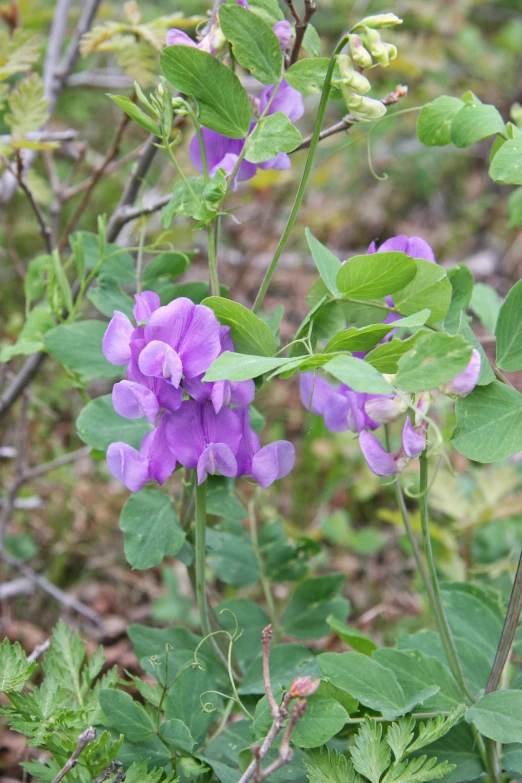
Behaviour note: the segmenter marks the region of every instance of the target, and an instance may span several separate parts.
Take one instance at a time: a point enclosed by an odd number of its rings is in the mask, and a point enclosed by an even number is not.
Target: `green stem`
[[[205,480],[202,484],[196,485],[196,507],[195,530],[195,555],[196,577],[196,593],[202,636],[207,637],[212,633],[208,613],[205,579],[206,549],[206,524],[207,520],[206,509],[207,484]]]
[[[315,156],[326,111],[331,85],[332,78],[337,56],[342,51],[348,40],[348,36],[343,36],[336,48],[330,61],[326,76],[313,135],[301,181],[287,224],[271,263],[264,277],[252,309],[254,313],[258,313],[287,242],[295,224],[299,210],[301,206],[312,169]]]
[[[485,753],[485,766],[489,776],[490,783],[502,783],[503,778],[499,755],[498,743],[486,737],[483,738]]]
[[[273,627],[277,644],[281,642],[281,630],[269,581],[266,574],[264,562],[259,548],[256,515],[256,507],[257,491],[253,498],[248,504],[248,512],[252,544],[254,553],[259,566],[260,578],[261,583],[268,609],[268,613]]]
[[[466,684],[461,664],[443,604],[432,547],[429,524],[429,516],[427,494],[428,496],[428,462],[426,449],[420,455],[420,490],[419,505],[423,543],[433,595],[436,623],[446,654],[451,671],[463,695],[473,703],[476,701]]]
[[[214,240],[214,231],[211,223],[207,225],[208,254],[210,281],[210,295],[220,297],[220,289],[218,273],[216,248]]]

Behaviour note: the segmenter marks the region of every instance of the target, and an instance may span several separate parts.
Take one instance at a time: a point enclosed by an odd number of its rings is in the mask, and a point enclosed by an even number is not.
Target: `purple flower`
[[[213,382],[202,382],[203,374],[194,378],[186,378],[183,385],[186,392],[198,402],[202,403],[210,399],[217,414],[222,408],[230,405],[239,406],[247,405],[253,401],[255,396],[255,385],[253,380],[239,381],[235,382],[225,380]],[[230,334],[230,328],[226,326],[220,326],[220,335],[221,347],[220,354],[226,351],[235,352],[235,347]]]
[[[393,455],[389,454],[382,445],[375,435],[365,430],[360,433],[359,442],[362,452],[371,471],[375,474],[381,477],[389,477],[397,474],[400,470]]]
[[[121,312],[116,310],[107,328],[102,341],[102,351],[106,359],[113,364],[118,365],[122,365],[127,364],[130,359],[130,343],[131,337],[134,331],[134,327],[126,315]]]
[[[199,485],[205,480],[208,474],[219,474],[230,477],[236,476],[237,471],[236,454],[241,438],[241,425],[235,410],[223,409],[216,413],[211,402],[200,403],[191,400],[182,402],[179,410],[169,416],[166,432],[169,449],[184,468],[197,468],[198,481]]]
[[[402,448],[406,457],[411,458],[417,457],[423,452],[426,447],[426,431],[424,425],[417,426],[413,426],[408,416],[406,418],[402,434]]]
[[[441,387],[441,391],[449,395],[460,397],[465,396],[473,391],[479,379],[481,368],[481,357],[478,349],[473,349],[471,359],[467,367],[458,375],[452,380]]]
[[[320,415],[324,415],[325,409],[330,396],[338,391],[321,376],[311,372],[300,374],[300,395],[303,406],[315,414]]]
[[[190,378],[203,374],[218,356],[220,349],[219,324],[212,310],[203,305],[194,305],[188,298],[180,297],[167,305],[159,308],[153,312],[144,328],[145,345],[139,354],[138,365],[142,375],[167,379],[177,388],[183,375]]]
[[[160,298],[158,294],[152,291],[145,291],[134,296],[136,304],[133,309],[134,317],[137,323],[146,323],[152,313],[160,307]]]
[[[237,466],[237,476],[250,475],[257,481],[262,488],[267,488],[275,481],[284,477],[293,469],[295,462],[295,450],[293,444],[287,441],[281,440],[273,442],[262,448],[259,437],[251,428],[249,418],[248,407],[237,408],[237,414],[241,423],[242,436],[236,456]]]
[[[419,237],[408,237],[405,235],[398,235],[388,239],[377,249],[375,241],[368,246],[367,254],[396,251],[404,253],[414,258],[421,258],[436,263],[435,256],[432,248],[426,241]]]
[[[368,401],[376,399],[388,399],[381,396],[355,392],[349,387],[343,384],[336,388],[319,376],[315,376],[315,383],[313,373],[303,373],[300,378],[300,393],[303,404],[306,408],[316,414],[323,415],[325,424],[329,430],[336,432],[346,431],[359,432],[366,428],[374,430],[379,427],[380,423],[372,419],[366,411],[365,407]]]
[[[365,403],[365,411],[368,416],[376,422],[381,424],[390,423],[399,418],[407,409],[407,404],[398,396],[393,397],[379,396],[375,396]]]
[[[131,492],[138,492],[143,488],[144,484],[151,480],[155,480],[162,484],[167,478],[171,476],[176,466],[176,459],[168,447],[164,431],[168,421],[168,414],[164,414],[158,427],[145,436],[138,451],[126,443],[120,442],[111,443],[107,451],[107,466],[112,476],[122,481]]]
[[[294,123],[304,115],[304,104],[302,96],[298,91],[293,88],[284,80],[282,80],[273,99],[267,112],[269,115],[279,112],[283,113]],[[262,90],[259,102],[259,110],[261,114],[264,112],[274,92],[275,86],[267,86]]]
[[[275,24],[272,29],[276,35],[279,41],[281,49],[284,52],[289,46],[293,36],[293,32],[292,27],[289,21],[283,20]]]

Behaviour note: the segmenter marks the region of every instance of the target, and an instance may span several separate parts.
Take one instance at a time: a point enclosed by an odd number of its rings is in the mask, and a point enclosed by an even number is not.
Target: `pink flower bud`
[[[407,407],[406,403],[398,396],[391,398],[383,396],[368,400],[365,404],[365,411],[368,416],[376,422],[385,424],[393,422],[398,418],[406,411]]]
[[[446,394],[453,396],[461,397],[471,393],[477,384],[480,375],[481,367],[481,356],[477,349],[473,349],[471,360],[466,368],[458,375],[454,379],[440,387],[442,391]]]
[[[312,680],[310,676],[303,676],[295,679],[290,686],[289,693],[290,698],[302,698],[310,696],[319,688],[320,683],[320,679]]]

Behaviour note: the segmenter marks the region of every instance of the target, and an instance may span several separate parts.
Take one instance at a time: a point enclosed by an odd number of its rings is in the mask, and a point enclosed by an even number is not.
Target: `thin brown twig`
[[[14,507],[18,492],[23,483],[23,477],[26,467],[29,425],[28,416],[28,397],[24,395],[22,403],[18,425],[16,451],[16,457],[13,480],[7,491],[7,495],[3,509],[0,518],[0,550],[4,549],[3,548],[6,530]]]
[[[107,177],[115,173],[126,164],[131,162],[137,158],[145,145],[141,144],[133,150],[105,167],[104,174]],[[90,176],[76,185],[62,190],[60,197],[62,201],[67,201],[79,195],[89,188],[91,183],[91,178]]]
[[[280,745],[278,758],[263,771],[260,774],[255,780],[262,781],[268,778],[278,770],[290,762],[293,756],[293,751],[290,745],[291,737],[296,726],[300,719],[304,716],[307,707],[307,703],[304,699],[296,702],[289,722],[287,726]]]
[[[118,761],[112,761],[101,773],[92,783],[103,783],[111,777],[117,770],[117,775],[113,783],[117,783],[117,781],[121,781],[125,780],[125,774],[122,769],[122,764]]]
[[[278,715],[279,709],[272,690],[270,678],[269,664],[270,646],[272,638],[272,625],[267,625],[262,632],[262,652],[264,685],[268,703],[271,709],[272,718],[274,718]]]
[[[52,253],[52,233],[50,228],[42,211],[37,203],[35,198],[31,190],[27,184],[23,176],[23,161],[19,150],[17,156],[17,169],[14,170],[8,160],[2,156],[2,161],[7,170],[15,177],[19,185],[25,194],[39,225],[42,238],[48,254]]]
[[[494,661],[485,692],[487,694],[497,690],[505,667],[511,652],[512,646],[514,640],[522,610],[522,552],[521,552],[507,611],[502,632],[498,645]]]
[[[42,643],[36,646],[30,655],[27,656],[27,664],[35,661],[43,654],[49,649],[51,642],[51,638],[48,638]]]
[[[290,12],[296,23],[300,23],[301,19],[295,8],[294,3],[293,5],[293,0],[285,0],[285,3],[288,7]]]
[[[295,40],[290,59],[290,65],[294,64],[298,59],[306,31],[314,14],[317,9],[316,3],[311,0],[304,0],[304,13],[303,17],[296,20],[295,30],[296,32]],[[293,3],[289,4],[293,7]]]
[[[86,189],[80,203],[71,217],[60,239],[58,248],[61,252],[67,243],[69,236],[75,228],[83,213],[91,197],[93,191],[108,166],[118,154],[120,143],[124,133],[130,122],[130,118],[127,114],[123,114],[111,144],[103,160],[97,168],[92,173],[89,184]]]
[[[60,783],[67,773],[75,767],[81,754],[87,745],[95,740],[97,736],[96,728],[90,727],[82,733],[78,738],[77,746],[69,759],[51,783]]]

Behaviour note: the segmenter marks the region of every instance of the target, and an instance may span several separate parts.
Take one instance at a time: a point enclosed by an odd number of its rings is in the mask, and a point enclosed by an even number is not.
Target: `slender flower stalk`
[[[206,511],[207,481],[205,481],[196,486],[195,546],[196,582],[196,593],[200,622],[201,629],[203,637],[209,636],[212,632],[208,612],[205,581],[206,529],[207,516]]]
[[[254,313],[258,313],[263,301],[282,254],[295,224],[299,210],[301,206],[312,169],[328,102],[332,79],[337,56],[348,42],[348,37],[346,34],[340,41],[332,55],[326,75],[314,131],[300,185],[285,229],[270,265],[264,277],[252,309]]]
[[[257,525],[256,512],[256,502],[258,494],[257,489],[254,496],[248,505],[248,512],[251,536],[254,553],[259,567],[260,579],[268,610],[272,626],[273,626],[277,643],[281,643],[281,632],[270,584],[265,571],[265,566],[259,549]]]

